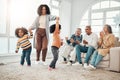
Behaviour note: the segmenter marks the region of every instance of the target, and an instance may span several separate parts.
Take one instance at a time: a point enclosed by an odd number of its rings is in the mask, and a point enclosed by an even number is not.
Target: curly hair
[[[26,28],[22,27],[20,28],[16,28],[15,32],[15,36],[19,38],[20,38],[19,33],[18,35],[19,31],[19,30],[23,31],[24,35],[27,34],[28,34],[28,30]]]
[[[50,14],[50,10],[48,6],[49,5],[43,4],[39,6],[37,12],[40,17],[42,14],[42,8],[45,7],[46,9],[46,14],[50,15],[48,14]]]

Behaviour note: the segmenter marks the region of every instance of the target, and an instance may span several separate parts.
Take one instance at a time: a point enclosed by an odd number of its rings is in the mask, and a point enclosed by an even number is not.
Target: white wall
[[[71,28],[70,32],[71,34],[74,33],[75,30],[78,26],[79,28],[80,20],[84,14],[91,4],[93,4],[94,1],[98,1],[96,0],[72,0],[72,11],[71,15],[72,13],[71,24]]]
[[[62,1],[60,5],[60,22],[62,26],[61,33],[61,37],[64,39],[65,36],[69,36],[70,34],[71,20],[71,0],[62,0]]]

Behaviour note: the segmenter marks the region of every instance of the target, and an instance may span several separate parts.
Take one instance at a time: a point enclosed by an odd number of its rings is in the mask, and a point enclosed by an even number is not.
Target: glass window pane
[[[0,37],[0,46],[1,44],[0,49],[0,54],[8,53],[8,39],[3,37]]]
[[[114,20],[115,19],[106,19],[106,24],[113,25],[115,25]]]
[[[113,34],[114,32],[119,33],[119,29],[118,26],[114,25],[110,26],[112,27]]]
[[[120,7],[120,2],[114,1],[110,1],[110,7]]]
[[[109,1],[102,1],[101,4],[101,8],[109,8]]]
[[[58,7],[59,5],[59,1],[53,0],[52,1],[52,5],[53,5]]]
[[[7,12],[7,1],[5,0],[0,0],[0,34],[5,34],[6,32],[6,24]]]
[[[14,53],[16,49],[17,38],[10,38],[10,40],[9,51],[10,53]]]
[[[93,20],[91,21],[92,25],[103,25],[103,20]]]
[[[98,3],[94,5],[93,4],[92,9],[100,9],[100,3]]]
[[[100,13],[92,13],[92,19],[99,19],[103,18],[103,13],[102,12]]]
[[[80,25],[88,25],[88,20],[82,20],[80,23]]]
[[[40,2],[36,1],[36,2],[33,0],[11,0],[10,13],[10,36],[14,36],[14,34],[15,28],[20,27],[26,27],[27,28],[32,25],[32,24],[35,19],[37,15],[38,17],[36,10],[37,12],[37,9],[40,4],[41,0],[38,1]]]
[[[112,18],[116,16],[116,15],[120,13],[120,11],[108,11],[110,12],[106,12],[106,17],[108,18]]]

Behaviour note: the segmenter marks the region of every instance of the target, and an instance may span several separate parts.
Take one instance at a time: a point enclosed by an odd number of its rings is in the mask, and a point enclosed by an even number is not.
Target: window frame
[[[102,1],[109,1],[109,4],[110,4],[110,1],[116,1],[120,3],[120,1],[119,0],[100,0],[100,1],[96,1],[91,7],[88,8],[88,10],[86,12],[88,11],[88,19],[87,20],[88,20],[88,24],[86,24],[85,26],[89,24],[89,25],[91,25],[91,28],[92,26],[100,26],[100,25],[92,25],[92,20],[101,20],[101,19],[92,19],[92,15],[93,13],[99,13],[102,12],[103,13],[103,19],[102,20],[103,20],[103,24],[101,25],[102,28],[106,22],[107,19],[110,19],[110,18],[107,18],[107,12],[109,12],[109,11],[119,11],[120,12],[120,6],[119,7],[110,7],[110,5],[109,5],[109,8],[92,9],[92,7],[96,4],[100,3],[100,6],[101,6],[101,3]],[[83,25],[81,25],[81,22],[85,19],[82,17],[81,21],[80,21],[80,26],[83,26]],[[115,34],[118,33],[119,36],[120,37],[120,33],[119,32],[112,32],[115,33]],[[116,26],[116,25],[111,25],[111,26]],[[85,16],[85,15],[82,15]],[[86,13],[85,14],[86,14]],[[111,18],[112,19],[112,18]],[[82,28],[82,27],[81,27]]]

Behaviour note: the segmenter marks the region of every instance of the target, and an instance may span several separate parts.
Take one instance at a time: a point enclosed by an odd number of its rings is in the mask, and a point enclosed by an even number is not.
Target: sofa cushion
[[[104,61],[109,60],[110,60],[110,54],[108,54],[104,57],[103,58]]]
[[[108,68],[110,65],[110,61],[104,61],[102,60],[97,66],[97,67]]]

